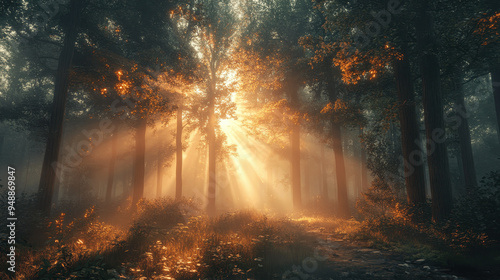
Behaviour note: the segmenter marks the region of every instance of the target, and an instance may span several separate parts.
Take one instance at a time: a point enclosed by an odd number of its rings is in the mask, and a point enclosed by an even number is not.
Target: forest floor
[[[281,274],[265,275],[251,277],[247,279],[283,279],[302,280],[307,279],[314,280],[357,279],[361,280],[382,279],[440,279],[475,280],[500,279],[500,270],[494,267],[490,270],[484,269],[454,267],[450,268],[435,260],[433,253],[430,253],[432,259],[426,259],[421,256],[429,254],[418,249],[412,250],[412,243],[404,248],[374,242],[370,239],[361,239],[355,236],[359,228],[359,223],[353,220],[324,219],[316,217],[303,217],[288,220],[300,228],[309,238],[305,238],[305,246],[309,247],[309,255],[302,256],[302,261],[293,264]],[[209,279],[239,279],[241,278],[228,276],[220,278],[215,277]],[[121,275],[121,279],[136,279],[130,276]],[[125,267],[121,267],[121,271],[126,272]],[[159,279],[174,279],[169,277]]]
[[[306,257],[301,262],[291,265],[281,276],[277,274],[262,278],[248,278],[252,279],[285,279],[302,280],[307,279],[314,280],[357,279],[361,280],[382,279],[455,279],[459,280],[474,279],[500,279],[500,275],[487,270],[480,271],[462,270],[458,268],[451,269],[424,258],[419,258],[417,254],[403,252],[397,248],[381,248],[370,241],[358,240],[345,232],[339,234],[338,229],[319,226],[314,222],[310,223],[308,218],[302,218],[293,222],[303,227],[311,239],[307,239],[307,243],[313,253]],[[134,279],[136,278],[126,274],[119,277],[123,279]],[[125,267],[121,267],[122,272],[126,271]],[[229,277],[219,279],[234,279]],[[163,279],[172,279],[168,276]]]
[[[390,240],[366,227],[363,222],[308,215],[278,216],[250,211],[241,211],[223,214],[213,219],[196,212],[188,213],[182,203],[159,201],[146,202],[139,211],[126,215],[110,216],[108,209],[91,209],[71,217],[62,214],[47,224],[41,223],[41,227],[23,235],[27,237],[16,249],[19,257],[16,275],[0,272],[0,278],[5,279],[172,279],[183,280],[206,279],[241,279],[245,280],[290,279],[298,280],[363,279],[500,279],[499,265],[481,265],[482,260],[462,254],[454,265],[450,264],[451,257],[447,253],[424,242],[419,244],[410,242],[411,238],[395,231]],[[466,270],[460,263],[471,264]],[[0,260],[4,263],[5,254],[1,253]],[[498,252],[493,254],[498,261]],[[3,234],[0,241],[5,242]]]
[[[320,242],[318,249],[326,252],[327,258],[321,268],[309,274],[303,268],[297,275],[298,279],[392,279],[498,279],[493,277],[488,277],[489,271],[484,271],[471,278],[463,275],[463,272],[455,271],[438,265],[434,262],[423,258],[419,258],[415,255],[401,252],[396,249],[381,248],[373,245],[371,241],[353,240],[348,234],[334,233],[326,231],[323,227],[319,228],[313,225],[306,225],[308,232],[320,240],[324,240],[327,242]]]

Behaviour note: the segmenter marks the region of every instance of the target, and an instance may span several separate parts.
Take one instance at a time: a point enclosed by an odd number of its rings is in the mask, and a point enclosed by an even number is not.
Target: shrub
[[[393,189],[384,181],[378,177],[376,177],[367,192],[363,193],[363,197],[357,201],[357,208],[360,213],[365,217],[369,219],[373,219],[393,216],[398,206],[402,201],[396,195]]]
[[[476,248],[500,242],[500,171],[495,171],[488,174],[479,182],[482,184],[462,197],[458,200],[452,213],[451,218],[445,229],[450,236],[450,242],[455,246],[459,248],[473,247]]]

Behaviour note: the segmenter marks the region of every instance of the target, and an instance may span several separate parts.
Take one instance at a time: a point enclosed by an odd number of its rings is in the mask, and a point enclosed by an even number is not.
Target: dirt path
[[[369,247],[364,243],[356,241],[348,240],[346,236],[329,234],[316,229],[312,229],[308,231],[318,239],[319,245],[316,249],[314,255],[302,261],[302,265],[294,266],[285,274],[283,279],[354,279],[454,279],[469,280],[472,278],[466,278],[462,276],[458,276],[448,269],[436,267],[424,259],[419,259],[414,261],[406,260],[404,256],[390,251],[377,250]]]

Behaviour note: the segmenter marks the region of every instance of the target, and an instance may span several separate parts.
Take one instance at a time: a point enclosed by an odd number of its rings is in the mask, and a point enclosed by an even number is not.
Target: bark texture
[[[419,14],[419,19],[417,23],[417,37],[420,53],[420,61],[422,80],[424,116],[426,131],[426,139],[427,155],[432,201],[432,216],[434,221],[440,222],[446,219],[452,211],[452,196],[448,157],[446,143],[446,137],[444,127],[443,103],[441,90],[440,71],[439,60],[437,54],[437,46],[434,34],[433,17],[427,0],[421,2]]]
[[[423,154],[419,145],[420,139],[418,121],[417,121],[413,87],[409,63],[405,57],[400,60],[395,60],[394,65],[394,71],[397,88],[398,100],[400,104],[399,116],[401,135],[402,152],[404,161],[404,170],[405,182],[408,204],[415,206],[423,205],[426,201],[425,184]]]

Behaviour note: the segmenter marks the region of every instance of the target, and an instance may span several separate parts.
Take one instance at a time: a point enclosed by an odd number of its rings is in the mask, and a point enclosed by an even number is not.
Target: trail
[[[410,280],[417,279],[453,279],[460,280],[483,279],[498,279],[491,275],[483,275],[472,278],[461,276],[447,268],[439,267],[424,259],[410,260],[402,254],[387,250],[382,250],[371,248],[366,242],[351,240],[344,234],[338,234],[325,231],[324,228],[320,228],[313,226],[308,226],[308,232],[317,238],[318,242],[316,254],[310,258],[305,259],[301,265],[296,266],[291,269],[293,272],[285,275],[284,279],[302,279],[319,280],[342,279],[406,279]],[[318,265],[315,270],[314,259]]]

